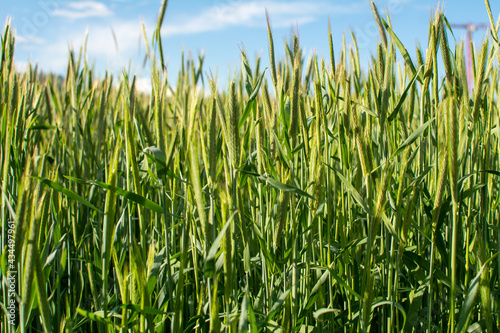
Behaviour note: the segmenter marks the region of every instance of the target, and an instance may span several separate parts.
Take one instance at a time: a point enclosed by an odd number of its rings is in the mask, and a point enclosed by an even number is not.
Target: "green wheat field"
[[[290,34],[284,59],[275,59],[271,19],[268,15],[268,36],[263,36],[262,46],[269,50],[269,57],[250,61],[242,49],[240,71],[222,82],[203,65],[203,57],[184,59],[176,82],[168,81],[160,32],[168,1],[160,7],[156,30],[149,37],[144,29],[152,86],[151,94],[137,92],[133,75],[96,77],[83,52],[70,52],[65,76],[43,73],[31,64],[25,73],[15,72],[13,32],[7,22],[1,40],[0,87],[1,257],[0,332],[500,332],[500,81],[500,41],[488,0],[484,0],[491,27],[482,45],[472,46],[473,80],[467,82],[466,45],[456,39],[439,7],[429,21],[427,49],[418,48],[412,57],[391,27],[391,21],[371,3],[380,41],[365,69],[361,70],[355,36],[352,48],[332,40],[331,30],[324,32],[331,56],[304,58],[298,34]]]

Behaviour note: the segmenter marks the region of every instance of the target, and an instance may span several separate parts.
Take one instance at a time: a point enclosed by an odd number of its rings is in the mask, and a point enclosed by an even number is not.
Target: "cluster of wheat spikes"
[[[438,9],[429,24],[428,49],[419,48],[413,60],[392,29],[390,19],[380,17],[373,3],[372,7],[382,40],[366,70],[361,71],[355,37],[352,49],[343,42],[339,58],[335,59],[331,29],[329,63],[313,56],[305,62],[297,34],[286,45],[286,57],[279,62],[275,57],[272,31],[268,17],[269,67],[262,71],[259,58],[253,68],[242,50],[242,70],[228,81],[227,90],[220,93],[214,76],[206,76],[202,68],[203,58],[184,60],[175,86],[167,81],[160,32],[167,1],[162,6],[152,44],[146,50],[151,65],[152,89],[150,96],[137,93],[132,79],[125,72],[118,82],[110,75],[98,80],[82,54],[70,53],[66,76],[44,75],[31,66],[25,73],[16,73],[13,61],[14,39],[7,23],[1,42],[0,82],[1,222],[1,332],[95,332],[262,332],[398,332],[403,331],[494,332],[500,330],[500,181],[499,38],[487,0],[492,33],[476,53],[473,47],[474,88],[469,96],[463,43],[450,47],[448,21]],[[17,329],[7,323],[7,222],[16,221],[15,252],[17,269]]]

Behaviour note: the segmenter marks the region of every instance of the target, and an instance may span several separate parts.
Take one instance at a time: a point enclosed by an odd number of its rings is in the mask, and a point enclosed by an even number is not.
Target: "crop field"
[[[268,37],[261,42],[270,54],[251,61],[242,49],[240,71],[222,82],[203,65],[203,57],[184,59],[176,82],[168,81],[160,32],[167,2],[160,8],[157,27],[152,35],[143,30],[152,85],[150,95],[135,90],[135,78],[126,72],[97,78],[83,51],[70,53],[65,76],[43,73],[33,64],[23,73],[15,72],[13,32],[7,22],[1,38],[0,87],[1,256],[0,332],[496,332],[500,331],[500,81],[500,41],[489,2],[485,0],[491,28],[483,43],[472,47],[472,81],[467,80],[466,44],[454,39],[447,19],[438,8],[430,19],[426,48],[419,47],[412,57],[392,29],[391,20],[371,5],[381,40],[365,69],[361,68],[354,34],[352,48],[343,41],[332,41],[332,30],[323,32],[330,43],[330,57],[304,57],[298,34],[290,34],[284,59],[275,59],[272,17],[268,17]]]

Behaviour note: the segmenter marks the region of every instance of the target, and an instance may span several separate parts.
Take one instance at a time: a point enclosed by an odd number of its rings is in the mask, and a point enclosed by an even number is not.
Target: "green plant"
[[[243,49],[241,72],[229,80],[228,89],[220,91],[213,76],[206,79],[212,93],[208,98],[198,91],[205,88],[202,57],[184,61],[174,89],[165,74],[160,30],[167,4],[164,0],[147,56],[151,66],[152,94],[137,93],[134,79],[124,72],[117,85],[112,74],[98,80],[80,55],[70,52],[66,78],[44,74],[31,65],[25,73],[16,72],[13,60],[14,40],[8,23],[2,37],[0,71],[0,129],[2,252],[1,258],[2,286],[6,286],[8,255],[7,221],[15,221],[15,254],[18,273],[18,330],[107,332],[112,331],[284,332],[431,331],[499,330],[500,324],[499,193],[500,131],[497,28],[475,54],[475,81],[473,96],[469,96],[462,43],[449,47],[447,20],[438,9],[430,22],[428,50],[418,49],[415,63],[387,20],[371,5],[383,39],[365,72],[360,70],[356,44],[349,50],[344,40],[336,63],[330,29],[330,61],[312,57],[305,62],[297,36],[293,35],[285,59],[275,59],[271,24],[268,16],[269,70],[260,70],[261,58],[252,67]],[[1,290],[2,331],[14,331],[6,317],[7,288]],[[437,72],[441,52],[445,73]]]

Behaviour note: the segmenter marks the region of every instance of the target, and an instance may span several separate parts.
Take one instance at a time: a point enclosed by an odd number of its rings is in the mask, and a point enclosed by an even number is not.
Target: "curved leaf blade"
[[[118,195],[119,195],[148,209],[158,213],[163,214],[164,212],[163,207],[152,201],[144,197],[133,192],[127,191],[118,187],[112,186],[102,182],[98,181],[91,181],[90,183],[110,191],[114,191]],[[171,216],[171,214],[167,214]]]
[[[94,205],[80,196],[74,192],[66,188],[61,185],[50,180],[46,178],[34,176],[31,177],[35,179],[36,179],[55,190],[80,203],[84,205],[97,211],[102,213],[102,211]]]

